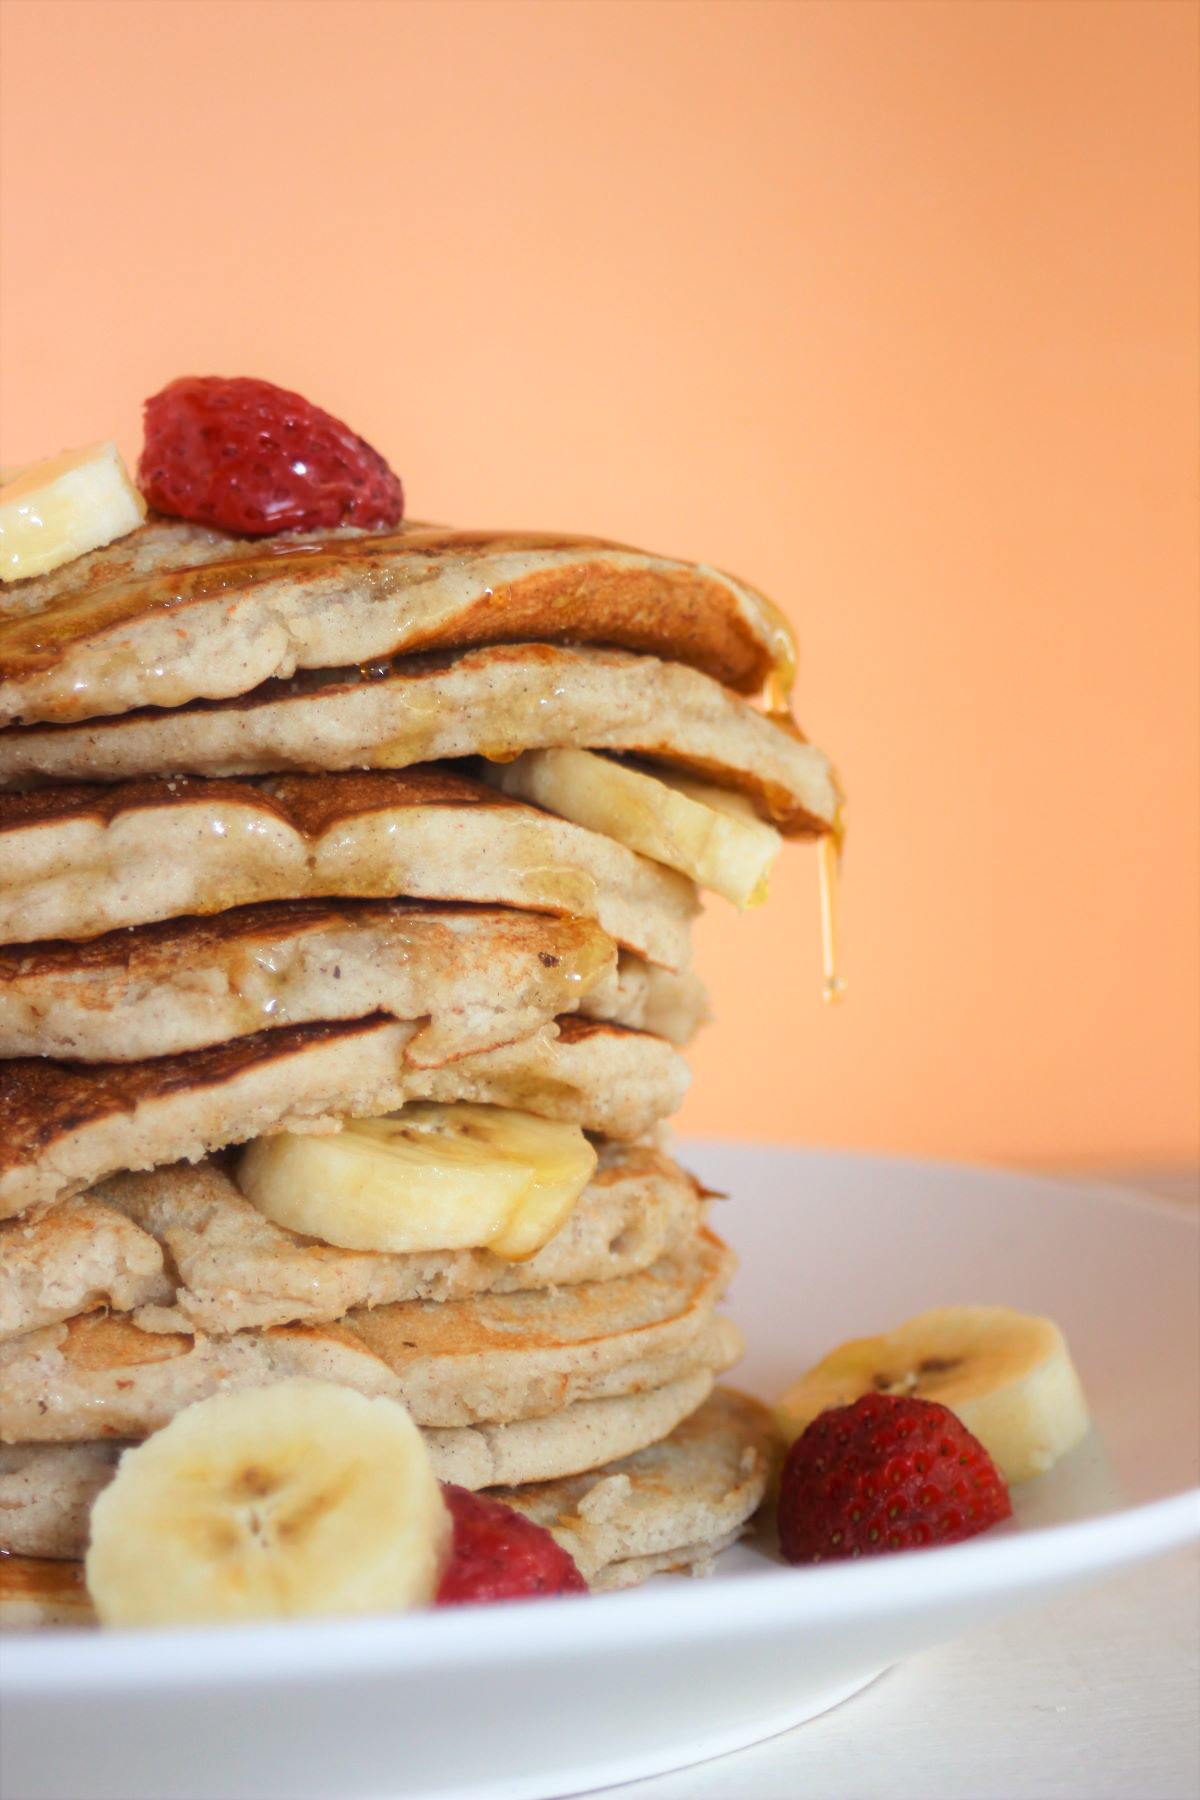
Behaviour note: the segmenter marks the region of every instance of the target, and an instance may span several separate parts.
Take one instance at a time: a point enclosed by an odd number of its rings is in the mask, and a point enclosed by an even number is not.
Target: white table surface
[[[1200,1793],[1200,1555],[1193,1550],[1172,1555],[1044,1609],[913,1658],[831,1713],[746,1751],[669,1775],[605,1790],[626,1800],[894,1800],[1196,1800]],[[1095,1178],[1200,1205],[1200,1187],[1195,1176],[1108,1169]]]

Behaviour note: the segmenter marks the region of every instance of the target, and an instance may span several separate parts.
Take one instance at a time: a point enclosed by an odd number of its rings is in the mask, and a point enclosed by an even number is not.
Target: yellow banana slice
[[[243,1154],[238,1171],[239,1186],[260,1212],[281,1226],[339,1247],[397,1253],[484,1247],[513,1262],[531,1257],[560,1228],[595,1170],[597,1155],[580,1127],[511,1109],[467,1103],[414,1103],[383,1119],[348,1121],[340,1132],[328,1136],[282,1133],[254,1141]]]
[[[593,752],[571,749],[527,751],[509,763],[486,766],[484,776],[502,791],[614,839],[637,852],[682,873],[742,908],[765,901],[769,874],[782,842],[780,833],[760,819],[745,795],[672,773],[645,770]]]
[[[115,1479],[94,1504],[85,1579],[98,1615],[104,1624],[131,1626],[361,1614],[412,1608],[432,1601],[450,1550],[451,1524],[423,1439],[404,1407],[389,1398],[370,1399],[330,1382],[299,1381],[213,1397],[188,1407],[145,1443],[123,1454]]]
[[[942,1403],[980,1440],[1007,1481],[1014,1484],[1046,1470],[1083,1438],[1090,1424],[1086,1400],[1063,1334],[1053,1321],[1000,1307],[964,1306],[929,1310],[889,1332],[847,1342],[830,1353],[788,1389],[777,1403],[776,1414],[790,1444],[819,1413],[873,1392],[913,1395]]]
[[[44,574],[85,553],[123,537],[141,524],[147,510],[143,498],[131,481],[115,444],[108,442],[61,454],[19,469],[0,488],[0,580],[10,581]]]

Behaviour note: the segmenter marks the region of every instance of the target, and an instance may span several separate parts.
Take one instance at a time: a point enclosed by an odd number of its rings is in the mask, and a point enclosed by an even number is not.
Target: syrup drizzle
[[[844,802],[839,798],[831,830],[820,838],[817,846],[824,978],[823,983],[823,997],[827,1003],[836,1004],[845,997],[846,982],[840,971],[838,920],[839,881],[845,834]]]
[[[778,719],[789,718],[797,669],[797,651],[795,638],[788,620],[777,607],[763,596],[757,595],[766,636],[770,647],[771,665],[764,682],[763,699],[767,716]]]

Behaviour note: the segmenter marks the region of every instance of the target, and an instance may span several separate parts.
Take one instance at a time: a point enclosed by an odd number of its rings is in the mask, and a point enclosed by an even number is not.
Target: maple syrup
[[[817,847],[824,977],[823,982],[823,997],[829,1004],[836,1004],[844,998],[846,983],[840,968],[838,920],[839,882],[845,834],[844,803],[839,794],[833,825],[830,830],[819,838]]]
[[[763,687],[763,701],[768,716],[775,719],[789,719],[797,669],[797,645],[791,625],[779,608],[763,596],[756,595],[762,610],[762,621],[771,662]]]
[[[790,627],[770,601],[729,577],[743,620],[726,604],[709,610],[716,572],[591,538],[540,532],[464,530],[414,523],[389,531],[256,540],[251,544],[193,533],[175,541],[164,522],[153,520],[98,563],[44,591],[0,595],[0,683],[31,684],[42,719],[62,722],[149,703],[178,704],[200,696],[203,686],[188,661],[204,635],[215,657],[250,591],[290,583],[287,604],[304,623],[328,596],[352,586],[360,606],[351,661],[372,669],[397,652],[550,635],[556,639],[615,644],[693,664],[743,692],[765,683],[769,712],[786,717],[797,657]],[[212,609],[212,623],[191,620],[195,607]],[[707,614],[713,623],[697,633],[695,624]]]

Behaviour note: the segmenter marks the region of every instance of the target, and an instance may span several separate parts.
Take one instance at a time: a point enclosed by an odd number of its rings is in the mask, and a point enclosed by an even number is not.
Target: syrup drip
[[[757,596],[769,642],[772,665],[766,676],[763,689],[763,701],[768,717],[789,718],[797,668],[797,652],[795,638],[788,620],[774,604],[761,596]]]
[[[819,839],[817,848],[824,974],[823,997],[827,1003],[835,1004],[841,1001],[846,991],[846,982],[840,971],[838,931],[838,890],[845,831],[844,808],[839,802],[831,830]]]

